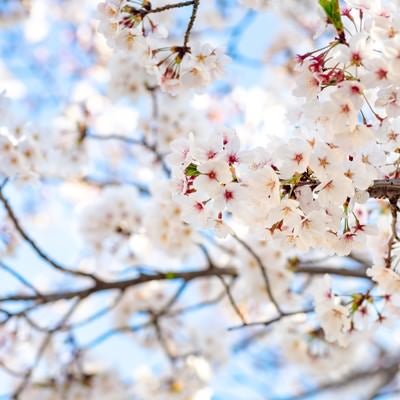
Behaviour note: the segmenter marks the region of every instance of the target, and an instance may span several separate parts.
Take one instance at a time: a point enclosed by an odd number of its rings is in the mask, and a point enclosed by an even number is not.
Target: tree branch
[[[273,294],[268,275],[267,270],[261,259],[258,255],[245,241],[240,238],[235,234],[232,234],[233,238],[241,244],[253,257],[257,263],[258,266],[263,277],[265,284],[267,293],[269,298],[274,305],[276,309],[280,315],[284,315],[285,313],[283,312]]]
[[[195,1],[193,0],[188,0],[190,1],[185,1],[173,4],[169,4],[164,6],[162,6],[149,10],[146,14],[158,13],[173,9],[186,7],[189,6],[193,5]]]
[[[43,261],[58,271],[72,275],[77,276],[88,278],[96,282],[101,282],[101,280],[94,275],[80,271],[74,270],[66,267],[62,265],[56,261],[43,251],[36,243],[33,239],[25,230],[22,226],[12,208],[9,202],[5,197],[3,193],[3,186],[0,191],[0,201],[4,206],[8,214],[16,229],[25,241]]]
[[[308,391],[293,396],[283,397],[278,397],[274,400],[299,400],[304,399],[315,396],[321,393],[329,390],[334,389],[345,387],[357,382],[370,379],[376,376],[382,375],[384,376],[388,375],[393,376],[398,373],[399,365],[399,360],[398,358],[392,361],[385,367],[378,368],[374,369],[369,369],[362,371],[356,372],[348,376],[343,379],[338,381],[328,382]]]
[[[43,304],[60,300],[65,300],[75,298],[83,299],[95,293],[97,293],[112,290],[122,290],[145,283],[153,281],[160,281],[183,280],[187,282],[201,278],[224,276],[228,276],[237,277],[237,271],[233,268],[213,268],[213,269],[179,272],[170,272],[158,273],[150,275],[143,274],[135,278],[112,282],[107,282],[101,281],[90,287],[78,290],[56,292],[47,294],[43,293],[41,296],[35,295],[13,295],[1,298],[0,297],[0,302],[34,301]]]
[[[200,2],[200,0],[193,0],[193,5],[192,12],[186,31],[184,37],[184,41],[183,46],[185,49],[188,45],[191,32],[196,18],[198,9]]]
[[[266,327],[275,323],[283,319],[284,318],[302,314],[314,312],[314,308],[310,308],[308,309],[304,309],[304,310],[281,313],[277,316],[269,320],[263,321],[259,321],[246,323],[228,328],[229,331],[239,330],[240,329],[258,326],[262,326]]]
[[[363,268],[351,269],[343,268],[329,267],[314,265],[303,265],[299,264],[301,265],[295,266],[292,270],[296,273],[302,273],[316,275],[324,274],[328,274],[349,277],[359,278],[366,279],[370,279],[366,274],[366,268],[362,267]]]

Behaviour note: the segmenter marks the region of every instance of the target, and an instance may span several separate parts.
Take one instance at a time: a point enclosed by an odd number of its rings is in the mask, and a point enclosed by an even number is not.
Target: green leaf
[[[197,169],[197,165],[196,165],[192,163],[190,164],[189,164],[185,170],[185,175],[188,176],[195,177],[200,175],[200,173]]]
[[[324,10],[329,22],[334,25],[335,28],[339,36],[343,36],[344,32],[344,27],[341,16],[341,12],[339,4],[339,0],[319,0],[319,3]]]
[[[169,279],[175,279],[177,276],[177,274],[172,272],[168,272],[167,274],[166,272],[166,278]]]
[[[350,297],[352,297],[351,309],[351,313],[354,314],[359,308],[362,304],[364,300],[364,296],[361,294],[354,294]]]

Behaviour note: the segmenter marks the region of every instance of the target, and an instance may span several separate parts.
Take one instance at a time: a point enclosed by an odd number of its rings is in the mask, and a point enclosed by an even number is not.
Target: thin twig
[[[114,134],[104,135],[90,134],[86,134],[85,138],[101,141],[118,141],[126,144],[133,145],[141,146],[148,150],[154,154],[157,162],[160,162],[163,169],[168,176],[170,175],[170,171],[164,160],[164,155],[158,151],[156,146],[149,143],[147,141],[145,138],[139,139],[132,138],[124,136]]]
[[[123,297],[126,291],[122,290],[116,297],[113,302],[109,305],[102,308],[93,314],[86,318],[65,327],[65,331],[66,330],[76,329],[88,324],[102,317],[114,309],[119,304]]]
[[[89,342],[85,345],[81,347],[81,351],[85,351],[96,347],[105,341],[121,333],[134,333],[143,329],[148,328],[152,326],[152,321],[147,321],[145,323],[133,326],[127,326],[115,328],[109,330],[101,334]]]
[[[263,321],[258,321],[246,323],[228,328],[229,331],[237,330],[245,328],[253,327],[258,326],[262,326],[266,327],[271,325],[283,319],[284,318],[293,316],[298,315],[310,313],[314,312],[314,308],[310,308],[308,309],[301,310],[299,311],[295,311],[283,313],[269,320]]]
[[[170,4],[163,6],[158,7],[150,10],[145,13],[147,14],[158,13],[173,9],[186,7],[194,4],[194,1],[192,0],[188,0],[190,1],[185,1],[173,4]]]
[[[62,265],[56,261],[43,251],[30,235],[25,231],[16,215],[13,210],[9,202],[5,197],[2,190],[0,190],[0,201],[4,206],[7,212],[9,217],[13,223],[16,229],[25,241],[34,251],[39,257],[49,265],[61,272],[76,276],[88,278],[96,282],[101,282],[100,279],[93,275],[92,274],[79,271],[68,268]]]
[[[236,303],[232,294],[230,285],[227,284],[222,276],[219,276],[219,279],[223,285],[228,297],[230,303],[235,312],[241,321],[243,325],[247,325],[247,323],[245,318],[239,307]]]
[[[44,339],[37,352],[33,363],[31,367],[26,372],[23,379],[17,388],[12,396],[13,400],[18,400],[23,391],[25,390],[34,371],[40,362],[51,340],[54,333],[61,329],[67,320],[69,319],[80,303],[80,298],[74,302],[67,312],[62,318],[57,325],[46,334]]]
[[[186,31],[184,37],[184,41],[183,46],[185,49],[188,45],[191,32],[196,18],[198,9],[200,2],[200,0],[193,0],[193,5],[192,12]]]
[[[271,301],[280,315],[286,314],[283,312],[273,294],[268,275],[267,270],[261,259],[258,255],[252,248],[250,245],[240,238],[235,234],[232,234],[233,238],[237,241],[252,255],[256,262],[259,268],[264,280],[268,296]]]
[[[30,282],[24,277],[12,268],[4,263],[3,261],[0,261],[0,268],[7,272],[11,275],[13,276],[21,283],[25,286],[32,290],[36,295],[41,297],[42,295],[38,289]]]
[[[176,355],[172,353],[172,352],[164,335],[163,334],[162,329],[157,316],[153,320],[153,324],[155,331],[157,339],[159,343],[165,354],[171,363],[172,364],[174,364],[176,360]]]

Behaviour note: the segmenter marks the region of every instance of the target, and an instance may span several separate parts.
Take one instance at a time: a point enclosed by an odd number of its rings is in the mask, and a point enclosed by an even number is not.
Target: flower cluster
[[[188,132],[195,132],[200,133],[211,129],[212,121],[209,121],[193,109],[187,107],[191,102],[190,96],[181,95],[173,97],[164,93],[159,93],[157,98],[159,106],[158,109],[158,117],[156,120],[145,118],[141,119],[139,125],[149,143],[155,143],[156,147],[160,153],[164,154],[169,152],[170,146],[173,140],[186,136]]]
[[[388,296],[373,295],[369,292],[365,293],[355,293],[350,296],[340,296],[335,294],[332,289],[331,277],[327,274],[324,278],[320,280],[313,290],[314,294],[315,311],[320,322],[321,326],[325,333],[325,337],[328,342],[336,342],[342,346],[347,346],[353,335],[358,332],[367,331],[376,323],[384,324],[392,306],[392,299]],[[388,268],[383,270],[390,271]]]
[[[149,81],[155,80],[164,91],[173,94],[190,89],[201,89],[208,85],[215,80],[221,78],[229,58],[219,49],[204,43],[189,43],[187,38],[190,31],[187,31],[183,45],[173,45],[168,39],[167,30],[163,24],[161,11],[154,7],[147,0],[140,5],[133,1],[127,0],[108,0],[99,5],[100,19],[99,31],[103,33],[107,39],[109,45],[115,49],[117,54],[121,52],[129,55],[124,57],[125,62],[112,70],[115,74],[121,71],[125,65],[124,75],[131,71],[130,64],[135,64],[147,74]],[[116,65],[120,62],[121,57],[117,55],[118,60],[112,64]]]
[[[110,371],[99,371],[97,367],[95,370],[87,368],[84,372],[68,374],[65,380],[57,378],[52,378],[45,380],[39,380],[32,382],[29,386],[23,393],[21,397],[22,400],[34,400],[38,399],[51,400],[61,398],[68,400],[74,400],[81,399],[94,400],[100,398],[107,400],[129,400],[128,387],[121,382],[120,378]]]
[[[327,341],[322,329],[309,322],[303,317],[296,321],[297,325],[292,322],[283,323],[282,329],[275,333],[274,337],[270,339],[273,346],[279,344],[283,339],[286,345],[282,347],[283,356],[288,362],[292,363],[298,368],[305,368],[315,378],[322,382],[328,379],[337,379],[337,376],[341,376],[349,372],[353,367],[351,360],[356,360],[365,355],[367,342],[355,339],[351,340],[351,345],[344,347],[336,343],[332,343]]]
[[[173,142],[168,160],[173,173],[173,193],[183,208],[182,219],[200,229],[215,229],[218,236],[225,237],[237,223],[251,231],[257,238],[274,244],[281,249],[303,251],[315,249],[342,256],[364,249],[369,236],[375,234],[376,230],[367,213],[359,212],[369,197],[368,190],[377,179],[400,177],[399,166],[400,133],[398,96],[400,89],[398,70],[398,32],[394,13],[375,2],[349,2],[342,11],[330,10],[328,21],[336,30],[337,36],[328,45],[297,57],[298,65],[297,86],[293,92],[300,99],[288,116],[295,129],[288,139],[272,138],[268,147],[245,148],[234,131],[224,130],[205,136],[197,133],[186,139],[179,139]],[[350,333],[367,328],[371,322],[382,322],[387,309],[397,298],[399,275],[390,265],[392,245],[396,237],[395,231],[386,242],[386,250],[381,259],[367,272],[377,284],[383,297],[356,293],[346,302],[325,286],[315,294],[316,311],[328,341],[346,345]],[[249,2],[249,7],[260,7],[259,2]]]
[[[343,9],[341,15],[332,16],[330,21],[337,32],[338,37],[324,48],[298,56],[301,80],[294,93],[305,98],[304,107],[299,124],[307,127],[315,132],[313,136],[324,139],[328,146],[342,151],[342,155],[339,159],[318,156],[319,169],[325,168],[324,163],[328,162],[327,167],[336,171],[345,168],[344,175],[351,180],[355,189],[364,190],[377,178],[399,178],[399,137],[399,97],[400,83],[398,71],[399,35],[397,19],[390,5],[385,6],[379,2],[346,1],[347,7]],[[393,239],[384,238],[385,250],[368,271],[369,276],[376,282],[379,290],[390,304],[395,300],[399,280],[392,254]],[[345,193],[342,186],[341,193]]]
[[[193,228],[188,224],[183,222],[181,217],[183,210],[182,206],[172,198],[169,188],[165,185],[160,185],[156,193],[153,194],[154,199],[146,214],[145,221],[145,226],[146,232],[151,242],[157,246],[157,248],[172,256],[184,256],[190,254],[193,250],[194,245],[197,235]]]
[[[33,128],[29,126],[17,116],[12,107],[12,102],[3,95],[0,95],[0,114],[1,118],[0,125],[0,158],[1,162],[0,171],[0,175],[5,178],[13,178],[21,180],[29,180],[37,178],[43,167],[44,159],[44,155],[40,143],[40,138]]]
[[[236,250],[230,261],[233,265],[236,265],[241,274],[241,278],[237,283],[233,290],[235,298],[248,320],[256,320],[261,318],[271,310],[271,303],[259,300],[266,297],[265,283],[260,277],[259,266],[253,256],[236,245]],[[287,306],[292,306],[297,308],[301,307],[301,296],[297,295],[292,289],[293,277],[293,272],[287,266],[287,256],[283,249],[279,248],[279,242],[268,240],[258,240],[249,234],[247,242],[260,258],[264,261],[264,265],[267,271],[273,294],[278,302]]]
[[[177,367],[172,375],[166,371],[160,376],[155,376],[152,372],[145,369],[137,371],[136,378],[140,384],[138,384],[134,392],[135,396],[139,400],[146,400],[150,398],[156,400],[210,400],[212,395],[211,391],[208,387],[208,382],[210,378],[210,371],[208,363],[202,357],[188,356],[182,366]]]
[[[132,236],[140,230],[142,219],[138,202],[138,198],[137,191],[132,187],[110,187],[103,190],[100,197],[94,202],[87,205],[81,212],[80,225],[80,229],[85,245],[97,254],[112,254],[121,260],[126,260],[134,250],[132,242]]]
[[[292,376],[311,388],[313,383],[304,378],[304,370],[324,388],[341,386],[338,378],[345,377],[344,384],[378,375],[368,370],[367,358],[374,359],[374,365],[385,366],[382,354],[397,354],[397,340],[385,340],[400,315],[400,239],[397,232],[400,190],[400,24],[390,0],[311,0],[297,1],[243,0],[235,2],[182,1],[169,4],[160,0],[101,0],[99,29],[112,51],[95,37],[94,26],[81,26],[70,40],[88,51],[92,64],[87,75],[77,70],[78,81],[62,114],[37,129],[16,116],[11,103],[0,95],[0,164],[2,219],[0,226],[0,271],[16,281],[15,291],[0,296],[5,309],[0,311],[0,366],[22,381],[11,396],[23,399],[114,399],[210,400],[213,396],[211,370],[229,362],[228,350],[239,351],[257,340],[282,362],[294,363],[296,372],[281,368],[285,380]],[[227,38],[229,52],[242,64],[263,68],[272,57],[281,58],[313,40],[320,47],[290,58],[283,68],[271,66],[267,91],[258,83],[254,88],[216,85],[207,94],[198,93],[223,75],[228,58],[219,48],[203,42],[202,34]],[[136,371],[133,385],[102,369],[90,369],[83,362],[86,353],[120,334],[137,351],[146,351],[146,365],[157,364],[149,371]],[[241,53],[243,35],[258,11],[268,10],[267,18],[285,17],[306,32],[300,43],[294,29],[285,29],[283,40],[274,40],[260,60]],[[81,208],[76,220],[82,244],[68,247],[73,263],[57,259],[66,252],[54,236],[44,240],[32,224],[45,222],[76,205]],[[37,257],[40,265],[54,272],[30,282],[25,276],[26,268],[10,268],[8,257],[26,257],[21,241]],[[14,185],[39,177],[40,193],[31,194],[37,187]],[[313,28],[333,34],[324,46]],[[241,336],[237,333],[258,326],[260,333]],[[209,305],[217,311],[213,320],[205,314]],[[14,212],[16,188],[22,196]],[[263,362],[274,368],[262,349]],[[107,97],[102,85],[108,79]],[[70,220],[62,234],[67,238]],[[57,203],[52,208],[43,199]]]
[[[109,95],[112,99],[127,98],[134,100],[138,99],[142,95],[157,83],[155,77],[147,73],[146,69],[140,64],[140,59],[136,59],[128,53],[118,52],[111,59],[109,65],[110,80],[108,85],[109,89]],[[135,70],[135,74],[131,72]]]
[[[156,310],[160,309],[163,303],[167,301],[166,294],[161,285],[157,282],[153,282],[145,287],[139,288],[135,288],[126,291],[126,293],[115,309],[114,318],[114,323],[117,328],[128,325],[127,323],[135,313],[151,309]],[[157,300],[156,305],[154,301],[155,297]]]
[[[273,238],[286,248],[293,247],[304,250],[319,246],[340,254],[347,254],[362,243],[366,234],[371,233],[371,229],[363,224],[352,211],[356,201],[363,201],[364,196],[357,193],[368,188],[372,178],[367,183],[362,179],[358,180],[357,168],[367,168],[366,162],[352,158],[346,162],[346,152],[336,145],[320,142],[315,138],[304,138],[300,136],[291,139],[286,143],[278,144],[275,149],[258,148],[245,151],[241,149],[239,140],[235,132],[226,130],[210,137],[201,138],[180,139],[173,143],[169,160],[174,172],[176,192],[184,207],[183,216],[184,220],[202,228],[216,228],[223,236],[229,232],[226,223],[232,215],[249,227],[262,239]]]
[[[86,165],[86,147],[83,140],[86,133],[87,114],[83,108],[75,104],[66,109],[64,115],[58,117],[47,126],[26,124],[15,111],[15,103],[1,95],[0,100],[0,114],[2,118],[0,125],[0,157],[1,161],[0,172],[1,177],[14,179],[20,182],[31,182],[43,177],[53,177],[80,176]]]

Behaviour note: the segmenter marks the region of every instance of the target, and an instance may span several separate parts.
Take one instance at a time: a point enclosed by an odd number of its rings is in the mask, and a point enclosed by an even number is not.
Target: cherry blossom
[[[400,60],[398,2],[391,0],[321,0],[285,1],[243,0],[239,2],[103,0],[98,5],[89,0],[18,2],[19,6],[0,6],[0,22],[7,21],[0,74],[0,268],[5,290],[0,297],[0,369],[9,376],[7,396],[14,399],[114,399],[207,400],[213,398],[256,397],[281,398],[340,393],[346,398],[373,398],[397,390],[400,240],[398,230],[400,186]],[[268,25],[268,44],[253,32]],[[274,379],[256,380],[258,369]]]

